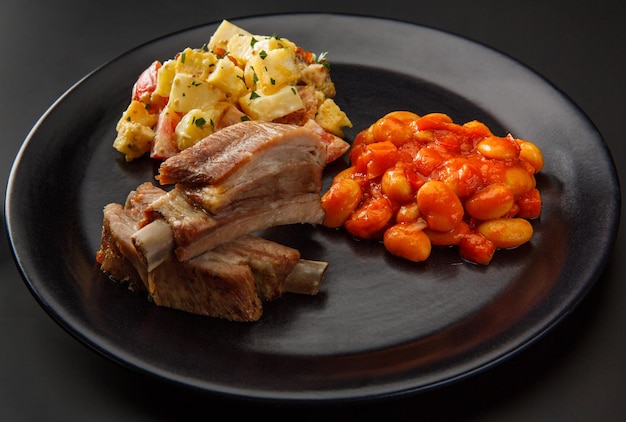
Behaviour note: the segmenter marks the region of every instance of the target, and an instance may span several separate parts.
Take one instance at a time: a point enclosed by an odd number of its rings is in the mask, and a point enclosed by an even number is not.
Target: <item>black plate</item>
[[[528,346],[568,314],[597,280],[607,260],[618,227],[620,191],[612,158],[596,128],[576,106],[544,79],[511,58],[470,41],[440,31],[396,21],[341,15],[303,14],[244,18],[233,22],[254,33],[286,37],[312,52],[328,52],[338,93],[336,100],[355,123],[349,138],[387,112],[398,109],[448,113],[457,123],[479,118],[499,134],[510,133],[533,141],[543,149],[546,165],[537,182],[545,200],[541,218],[533,222],[536,232],[530,243],[514,250],[498,251],[492,263],[486,267],[463,263],[455,249],[436,249],[427,263],[413,264],[390,257],[379,243],[354,241],[345,232],[309,226],[282,227],[264,232],[269,237],[300,249],[303,257],[330,261],[330,267],[318,297],[288,295],[268,305],[259,323],[232,323],[154,306],[143,297],[118,286],[101,274],[93,258],[99,246],[103,205],[123,201],[129,191],[145,180],[153,180],[154,164],[145,158],[128,165],[112,147],[116,122],[127,105],[135,78],[153,59],[167,59],[187,46],[198,47],[207,41],[219,22],[173,34],[141,46],[93,72],[70,89],[44,115],[26,139],[11,171],[6,202],[6,219],[15,259],[32,294],[55,321],[91,348],[125,366],[206,391],[273,400],[333,400],[381,397],[425,390],[455,381],[487,368]],[[328,179],[339,164],[328,169]]]

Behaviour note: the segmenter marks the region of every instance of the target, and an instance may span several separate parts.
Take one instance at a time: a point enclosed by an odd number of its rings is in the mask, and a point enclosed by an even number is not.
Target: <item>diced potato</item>
[[[246,92],[247,88],[243,80],[243,70],[238,67],[228,58],[225,58],[218,61],[214,71],[209,75],[208,82],[220,89],[225,93],[227,97],[233,100],[236,100]]]
[[[254,52],[258,54],[262,51],[270,52],[276,50],[288,50],[291,54],[295,54],[296,44],[285,38],[280,38],[276,36],[254,36],[255,41],[253,47]]]
[[[344,137],[343,127],[352,127],[352,124],[348,117],[332,99],[328,98],[319,107],[315,119],[318,124],[327,131],[332,133],[340,137]]]
[[[157,82],[155,90],[155,94],[165,98],[165,97],[169,97],[172,84],[174,77],[176,73],[176,60],[166,60],[162,65],[157,74]]]
[[[114,148],[125,155],[125,159],[129,162],[141,156],[150,151],[155,134],[151,128],[140,123],[125,121],[118,127],[118,133],[113,145]]]
[[[158,115],[154,114],[150,114],[146,107],[146,104],[137,100],[132,100],[118,122],[116,129],[119,130],[122,125],[128,123],[136,123],[150,128],[157,124]]]
[[[245,30],[233,24],[227,20],[223,20],[211,37],[207,47],[211,50],[215,50],[217,48],[221,48],[226,49],[227,44],[230,39],[235,35],[240,34],[250,36],[252,36],[252,34]]]
[[[253,56],[253,50],[252,46],[254,37],[252,35],[240,34],[236,34],[231,37],[226,46],[226,50],[231,57],[235,58],[240,66],[245,65]]]
[[[259,90],[266,94],[274,92],[286,85],[294,85],[300,78],[300,72],[296,60],[294,51],[289,49],[277,49],[269,51],[264,51],[260,54],[253,57],[246,65],[246,83],[250,86],[254,86]]]
[[[197,79],[190,75],[186,74],[177,73],[174,78],[170,95],[168,106],[171,110],[182,113],[186,113],[193,109],[209,109],[219,102],[225,99],[224,92],[205,81]]]
[[[253,120],[270,121],[286,115],[303,108],[304,104],[295,87],[287,85],[272,94],[268,95],[260,94],[254,91],[240,98],[239,103],[243,111],[250,116]]]
[[[176,73],[182,73],[191,75],[201,80],[206,80],[213,69],[218,59],[216,55],[210,52],[196,49],[187,48],[181,52],[176,60]]]
[[[175,132],[175,138],[179,149],[182,150],[191,146],[215,131],[216,126],[225,110],[231,104],[224,102],[220,102],[214,108],[207,110],[193,109],[186,113],[176,127]]]

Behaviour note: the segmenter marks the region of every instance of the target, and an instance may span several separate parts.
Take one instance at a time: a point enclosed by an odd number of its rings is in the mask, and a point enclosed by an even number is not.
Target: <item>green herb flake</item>
[[[194,117],[193,122],[198,128],[202,128],[206,123],[206,121],[204,118],[200,117],[200,118],[195,119]]]
[[[254,48],[254,45],[259,41],[256,38],[252,37],[250,44],[251,48]]]
[[[253,90],[250,94],[250,100],[254,100],[255,99],[260,98],[260,95],[258,94],[254,91]]]
[[[245,115],[241,117],[241,121],[243,122],[244,121],[251,121],[251,118],[249,116]]]
[[[259,54],[259,55],[261,59],[265,59],[267,56],[267,52],[264,50],[262,50]]]
[[[184,64],[186,59],[186,52],[182,52],[180,58],[181,56],[181,63]]]

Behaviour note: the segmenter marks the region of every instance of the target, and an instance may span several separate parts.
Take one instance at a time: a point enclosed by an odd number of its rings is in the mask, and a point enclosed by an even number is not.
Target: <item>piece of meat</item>
[[[252,232],[271,227],[299,223],[320,224],[325,216],[320,200],[322,177],[326,156],[326,146],[315,132],[298,126],[264,122],[242,122],[224,128],[161,164],[158,178],[161,183],[176,183],[175,187],[167,195],[151,204],[148,213],[157,213],[166,220],[172,229],[176,244],[176,255],[179,260],[188,260],[220,245]]]
[[[103,211],[103,222],[100,248],[96,254],[96,259],[102,270],[118,281],[129,284],[129,288],[133,290],[146,290],[148,285],[147,276],[147,270],[142,260],[142,256],[137,251],[132,240],[132,236],[139,228],[144,218],[144,212],[150,203],[164,195],[165,191],[147,182],[128,194],[124,205],[113,203],[106,205]]]
[[[285,282],[300,260],[300,254],[298,250],[258,237],[250,235],[245,235],[220,246],[202,255],[207,259],[246,265],[251,268],[255,281],[257,292],[262,300],[267,301],[275,300],[283,295]]]
[[[230,177],[219,184],[203,186],[188,186],[181,184],[176,186],[194,203],[199,205],[208,212],[217,217],[226,213],[238,211],[245,209],[257,209],[270,206],[271,202],[285,200],[302,195],[313,194],[318,196],[321,180],[320,170],[318,164],[299,161],[286,161],[282,166],[258,167],[251,169],[246,177]],[[310,220],[306,216],[303,220]]]
[[[105,206],[101,248],[96,257],[103,270],[115,278],[142,286],[155,304],[194,313],[236,321],[256,321],[262,316],[262,302],[279,298],[286,291],[313,294],[317,292],[327,264],[301,260],[296,249],[250,235],[259,230],[275,226],[299,223],[320,224],[324,218],[320,197],[327,146],[314,131],[300,126],[261,122],[233,123],[161,164],[158,180],[165,184],[175,184],[169,192],[146,182],[128,195],[125,205],[111,204]]]
[[[214,216],[208,214],[194,205],[178,187],[169,192],[146,209],[146,215],[151,215],[153,219],[159,216],[165,219],[170,226],[175,240],[175,254],[179,260],[185,261],[211,250],[220,245],[234,240],[242,236],[256,231],[275,226],[299,223],[321,224],[325,215],[320,203],[319,195],[314,193],[285,198],[260,204],[259,208],[246,208]]]
[[[104,216],[101,237],[101,244],[99,249],[96,254],[96,260],[100,266],[102,271],[118,282],[128,284],[131,290],[145,290],[147,283],[147,273],[141,269],[141,263],[138,256],[134,252],[134,248],[132,242],[128,243],[124,239],[130,240],[130,235],[132,235],[138,226],[138,220],[131,219],[121,204],[108,204],[104,209]],[[134,255],[138,259],[130,261]],[[126,258],[127,254],[131,259]]]
[[[276,299],[282,296],[287,278],[299,262],[300,253],[296,250],[256,236],[245,235],[186,262],[180,262],[172,255],[154,270],[149,273],[149,292],[154,303],[194,313],[236,321],[256,321],[262,316],[262,302]]]
[[[200,186],[219,184],[227,177],[233,177],[242,181],[255,174],[256,168],[267,168],[299,160],[306,162],[314,161],[319,163],[321,174],[326,158],[326,148],[316,133],[300,126],[258,121],[245,121],[228,126],[216,132],[175,156],[166,160],[160,165],[158,179],[161,184],[180,184]]]
[[[257,293],[255,282],[251,268],[246,265],[239,265],[207,259],[203,256],[194,259],[188,262],[180,262],[172,255],[149,274],[149,291],[151,299],[155,304],[196,314],[236,321],[249,322],[256,321],[263,315],[262,303]]]

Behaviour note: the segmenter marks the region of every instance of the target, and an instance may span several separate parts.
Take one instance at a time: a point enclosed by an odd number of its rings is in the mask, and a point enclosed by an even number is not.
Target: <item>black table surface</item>
[[[193,392],[119,366],[80,344],[53,321],[31,296],[15,267],[7,241],[0,243],[0,420],[177,420],[199,415],[216,418],[217,414],[299,420],[319,419],[464,420],[590,420],[599,421],[626,420],[626,300],[625,265],[626,232],[622,225],[606,270],[576,310],[547,335],[511,359],[473,377],[441,389],[389,401],[335,406],[296,407],[243,402]],[[30,1],[4,0],[0,5],[0,75],[2,144],[0,185],[5,189],[11,164],[23,140],[37,120],[62,93],[90,71],[138,45],[174,31],[227,18],[289,12],[320,12],[347,13],[400,19],[454,33],[486,45],[513,57],[547,78],[582,108],[603,135],[622,178],[626,175],[626,148],[621,129],[626,108],[626,30],[623,24],[626,3],[617,1],[575,2],[514,2],[388,1],[381,3],[325,1],[309,2],[278,1],[234,2],[176,1],[89,2],[73,0]]]

